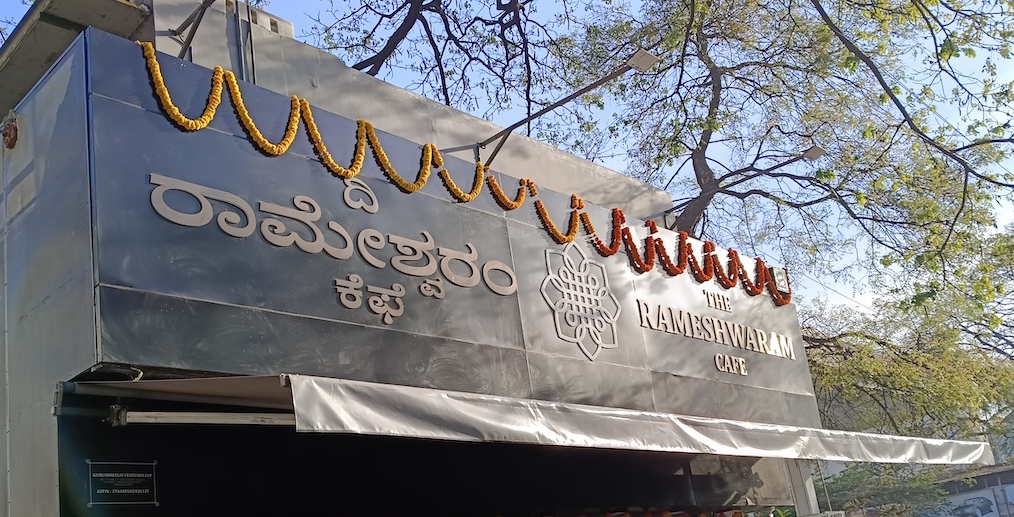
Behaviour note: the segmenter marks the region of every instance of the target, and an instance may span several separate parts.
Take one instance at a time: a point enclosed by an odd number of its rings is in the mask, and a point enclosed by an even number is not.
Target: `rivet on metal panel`
[[[4,118],[0,127],[0,134],[2,134],[4,145],[7,149],[12,149],[15,147],[18,137],[18,129],[15,112],[12,109],[5,118]]]

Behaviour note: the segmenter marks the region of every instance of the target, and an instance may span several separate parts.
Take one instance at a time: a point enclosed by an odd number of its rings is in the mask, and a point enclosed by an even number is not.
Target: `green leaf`
[[[815,179],[820,182],[826,184],[832,182],[836,179],[836,175],[833,170],[825,169],[817,169],[815,172]]]

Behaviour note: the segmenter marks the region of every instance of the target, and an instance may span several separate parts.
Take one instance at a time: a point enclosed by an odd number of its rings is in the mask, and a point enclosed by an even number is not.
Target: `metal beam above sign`
[[[659,61],[659,58],[642,49],[638,49],[633,55],[626,60],[624,64],[607,75],[529,116],[513,124],[496,134],[477,144],[479,148],[484,148],[489,144],[498,139],[499,141],[489,157],[485,162],[487,166],[491,164],[512,132],[519,127],[538,118],[575,99],[593,90],[631,70],[636,70],[642,73],[646,72]]]

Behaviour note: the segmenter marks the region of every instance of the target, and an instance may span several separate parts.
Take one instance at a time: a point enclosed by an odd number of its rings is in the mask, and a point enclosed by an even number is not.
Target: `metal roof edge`
[[[38,0],[29,9],[0,49],[0,114],[14,108],[59,58],[74,39],[86,28],[92,26],[123,37],[130,36],[151,13],[146,7],[124,0]]]

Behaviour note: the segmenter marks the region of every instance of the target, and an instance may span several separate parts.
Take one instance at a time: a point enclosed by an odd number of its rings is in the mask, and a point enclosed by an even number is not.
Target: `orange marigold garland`
[[[690,243],[686,244],[689,268],[692,274],[697,281],[703,283],[713,279],[713,270],[710,264],[710,253],[714,251],[714,244],[710,242],[704,242],[704,258],[699,262],[694,254]]]
[[[534,198],[534,197],[538,196],[538,191],[535,182],[532,180],[528,180],[527,187],[528,185],[529,196]]]
[[[767,288],[776,306],[782,306],[790,303],[792,298],[791,289],[791,283],[789,283],[788,292],[784,294],[781,293],[777,287],[774,276],[766,269],[767,277]],[[786,281],[789,282],[789,276],[786,270]]]
[[[762,259],[756,257],[755,262],[755,280],[751,281],[744,265],[740,262],[738,267],[740,280],[746,292],[752,296],[758,295],[762,293],[765,287],[766,282],[767,270],[766,265]]]
[[[514,200],[509,199],[498,183],[494,176],[490,175],[486,179],[491,193],[499,206],[507,210],[514,210],[520,207],[525,202],[526,187],[528,184],[529,180],[520,178],[519,183],[520,187]]]
[[[592,241],[598,253],[604,257],[608,257],[614,255],[619,249],[622,243],[622,226],[625,221],[625,216],[621,210],[617,208],[613,208],[611,212],[612,220],[611,242],[608,246],[599,238],[587,212],[581,212],[580,217],[585,229],[586,233],[592,237]]]
[[[578,232],[579,226],[579,207],[583,207],[583,201],[575,195],[571,195],[571,211],[569,221],[568,230],[566,234],[562,233],[556,225],[552,221],[546,209],[542,200],[536,200],[535,204],[538,215],[540,219],[554,241],[560,244],[566,244],[572,242],[575,238]],[[533,187],[532,182],[528,186]]]

